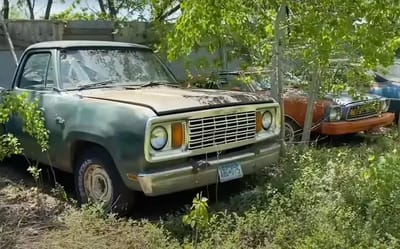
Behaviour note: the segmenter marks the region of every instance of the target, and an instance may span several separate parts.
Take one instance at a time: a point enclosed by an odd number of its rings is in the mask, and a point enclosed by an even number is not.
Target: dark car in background
[[[395,113],[396,117],[396,121],[398,120],[400,111],[400,59],[395,59],[394,64],[384,69],[374,72],[375,83],[373,87],[370,89],[370,93],[378,95],[386,98],[390,100],[389,112]]]

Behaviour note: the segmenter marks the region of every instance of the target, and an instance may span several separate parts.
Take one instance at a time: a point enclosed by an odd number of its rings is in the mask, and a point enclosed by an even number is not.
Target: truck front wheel
[[[74,174],[76,192],[79,203],[97,203],[103,205],[104,210],[122,214],[126,214],[132,209],[134,200],[134,192],[129,190],[124,184],[116,168],[112,159],[106,151],[99,147],[93,147],[86,150],[76,161],[76,166]]]

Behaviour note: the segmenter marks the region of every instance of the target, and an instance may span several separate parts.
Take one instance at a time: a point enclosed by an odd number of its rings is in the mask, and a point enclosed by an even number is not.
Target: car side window
[[[36,53],[29,56],[23,68],[22,75],[20,79],[19,86],[20,88],[41,90],[54,87],[55,83],[55,75],[54,66],[51,60],[51,53]]]

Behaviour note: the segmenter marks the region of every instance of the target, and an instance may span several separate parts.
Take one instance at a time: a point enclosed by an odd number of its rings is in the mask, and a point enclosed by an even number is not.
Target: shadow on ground
[[[215,185],[172,194],[155,197],[148,197],[140,193],[137,194],[136,199],[137,204],[131,215],[134,218],[143,218],[152,220],[156,220],[168,214],[182,213],[191,205],[193,198],[197,193],[202,192],[202,195],[208,197],[211,203],[218,201],[228,200],[231,196],[249,188],[248,181],[248,177],[243,178],[245,179],[233,181],[223,184]],[[28,171],[29,164],[25,158],[19,156],[8,159],[0,165],[0,177],[4,178],[11,183],[19,183],[29,188],[37,185]],[[54,169],[54,174],[58,183],[63,187],[69,198],[76,199],[73,183],[73,175]],[[39,166],[42,170],[42,176],[41,187],[45,193],[51,194],[51,190],[56,186],[51,168],[46,166],[41,165]]]

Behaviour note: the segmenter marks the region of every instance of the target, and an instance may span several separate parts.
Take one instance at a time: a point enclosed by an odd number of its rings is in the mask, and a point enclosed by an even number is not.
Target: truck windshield
[[[60,53],[60,75],[62,88],[67,89],[72,89],[103,82],[109,85],[139,86],[147,84],[150,82],[177,83],[174,78],[152,51],[147,50],[124,48],[98,48],[80,49],[71,49],[65,50]]]

